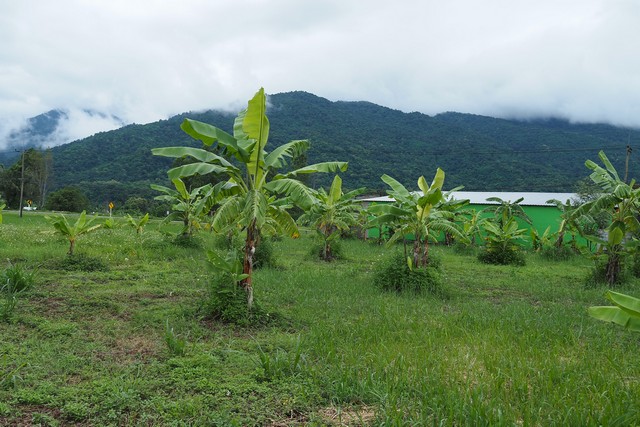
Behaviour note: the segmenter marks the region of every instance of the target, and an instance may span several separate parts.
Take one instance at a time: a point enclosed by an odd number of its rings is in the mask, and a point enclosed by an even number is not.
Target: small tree
[[[439,167],[430,186],[422,175],[418,180],[418,187],[422,190],[422,194],[409,192],[402,184],[385,174],[380,178],[392,188],[386,192],[395,200],[395,204],[382,204],[369,207],[369,212],[378,216],[371,222],[372,226],[390,225],[395,228],[395,232],[388,241],[390,245],[402,237],[405,249],[405,258],[407,258],[406,236],[410,233],[413,237],[413,250],[409,259],[415,268],[426,267],[429,263],[429,241],[434,231],[441,232],[448,232],[454,236],[464,240],[464,237],[453,222],[449,221],[452,214],[446,211],[441,211],[436,208],[444,199],[442,192],[445,174]]]
[[[330,261],[335,257],[332,251],[332,242],[339,238],[340,233],[348,230],[350,226],[356,224],[361,207],[354,199],[358,195],[364,193],[364,188],[362,188],[345,193],[342,192],[342,179],[336,174],[328,193],[322,188],[314,194],[316,200],[309,210],[302,215],[298,221],[303,224],[310,224],[314,226],[321,237],[323,241],[323,248],[320,255],[323,260]]]
[[[477,256],[482,262],[490,264],[524,264],[524,258],[520,252],[520,246],[517,242],[525,239],[526,229],[520,229],[514,216],[506,218],[502,217],[493,221],[488,221],[484,223],[484,229],[486,233],[485,249]]]
[[[217,144],[224,156],[201,149],[186,147],[169,147],[152,149],[153,154],[176,158],[192,156],[197,162],[170,169],[168,173],[171,179],[188,176],[212,174],[226,176],[224,197],[215,213],[212,224],[215,230],[224,230],[235,225],[242,227],[246,233],[243,256],[243,277],[238,284],[246,291],[248,309],[253,305],[253,289],[252,282],[253,258],[259,241],[260,231],[265,226],[292,236],[299,236],[296,224],[286,210],[286,206],[277,201],[276,196],[282,194],[288,197],[291,201],[305,210],[315,203],[313,191],[297,179],[315,172],[333,173],[347,170],[347,162],[327,162],[306,166],[284,174],[277,173],[278,169],[283,168],[289,159],[299,156],[309,148],[309,142],[305,140],[293,141],[278,147],[269,153],[265,150],[268,140],[270,125],[266,113],[267,104],[265,91],[262,87],[248,103],[247,108],[239,113],[234,122],[233,136],[216,127],[186,118],[180,127],[188,134],[208,146]],[[223,156],[234,159],[232,163]]]
[[[75,212],[79,212],[87,210],[89,206],[89,201],[81,189],[75,186],[68,186],[70,187],[65,187],[49,194],[46,201],[45,208],[49,210]]]
[[[68,239],[70,244],[68,255],[73,256],[76,242],[78,237],[100,228],[103,224],[91,225],[96,218],[86,219],[86,212],[82,210],[82,212],[76,221],[73,226],[71,226],[64,215],[48,216],[45,217],[54,227],[58,233],[62,235]]]
[[[0,203],[0,223],[1,225],[3,220],[2,213],[3,209],[6,207],[6,204],[2,203]]]

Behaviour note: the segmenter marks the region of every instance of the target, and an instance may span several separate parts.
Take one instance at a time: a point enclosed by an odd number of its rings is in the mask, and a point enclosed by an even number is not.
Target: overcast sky
[[[119,116],[125,122],[146,123],[189,110],[241,107],[262,85],[269,94],[301,89],[332,100],[364,100],[408,112],[417,111],[432,115],[449,110],[501,117],[557,116],[576,121],[601,121],[640,128],[640,1],[632,0],[281,0],[0,0],[0,128],[6,131],[24,119],[58,107],[72,111],[66,132],[69,139],[120,126],[110,119],[81,117],[85,108]]]

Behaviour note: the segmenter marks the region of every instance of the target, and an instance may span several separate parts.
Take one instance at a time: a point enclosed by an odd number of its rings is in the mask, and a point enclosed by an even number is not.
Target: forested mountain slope
[[[348,189],[363,186],[376,190],[385,188],[379,177],[385,172],[412,188],[420,174],[430,179],[438,166],[447,172],[446,187],[464,185],[466,190],[539,191],[571,191],[576,181],[588,175],[583,161],[596,158],[598,150],[603,148],[623,174],[626,144],[639,145],[640,131],[597,124],[573,124],[559,120],[514,121],[459,113],[444,113],[433,117],[418,113],[405,113],[366,102],[332,102],[305,92],[289,92],[270,96],[268,115],[271,122],[270,149],[294,139],[310,139],[312,146],[308,154],[309,163],[330,160],[345,160],[350,162],[349,170],[343,178]],[[198,144],[182,132],[179,125],[187,117],[209,123],[231,132],[235,113],[209,111],[186,113],[161,121],[144,125],[131,125],[54,148],[54,185],[58,187],[75,183],[94,188],[90,192],[100,191],[97,187],[118,187],[125,192],[148,193],[149,182],[166,183],[166,170],[172,165],[170,160],[152,156],[150,150],[154,147]],[[631,175],[636,176],[640,170],[636,151],[631,162]],[[311,183],[319,186],[324,180]]]

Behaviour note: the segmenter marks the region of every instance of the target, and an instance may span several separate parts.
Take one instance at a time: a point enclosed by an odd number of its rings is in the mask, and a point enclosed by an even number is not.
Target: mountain
[[[588,159],[597,160],[597,151],[603,148],[622,175],[627,144],[639,146],[640,131],[601,124],[575,124],[556,119],[521,121],[450,112],[432,116],[416,113],[406,113],[366,102],[333,102],[305,92],[290,92],[270,96],[268,114],[271,124],[270,149],[294,139],[309,139],[311,143],[308,159],[309,163],[332,160],[349,160],[349,169],[343,176],[346,188],[354,188],[362,186],[381,191],[386,187],[379,178],[385,172],[413,189],[420,174],[430,179],[438,166],[447,173],[446,188],[463,185],[466,190],[507,191],[572,191],[576,181],[589,175],[584,163]],[[167,184],[166,171],[171,165],[171,160],[150,155],[151,148],[178,145],[200,146],[180,130],[180,124],[185,117],[210,123],[231,133],[235,114],[218,111],[184,113],[165,120],[143,125],[135,124],[53,148],[55,188],[77,183],[84,187],[93,200],[120,199],[130,195],[151,196],[150,182]],[[638,175],[640,166],[632,155],[631,176]],[[328,183],[330,178],[317,176],[310,184],[321,185]]]
[[[20,155],[20,150],[32,148],[40,149],[71,142],[74,138],[70,137],[68,126],[71,122],[92,120],[97,121],[107,121],[120,126],[124,125],[123,121],[117,117],[93,110],[85,109],[71,111],[64,109],[54,109],[29,119],[20,127],[9,132],[5,139],[0,141],[0,147],[4,147],[0,153],[0,164],[8,165],[15,161]]]

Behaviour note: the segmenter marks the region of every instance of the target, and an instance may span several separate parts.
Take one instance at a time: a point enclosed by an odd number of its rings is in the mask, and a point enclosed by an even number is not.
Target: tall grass
[[[640,423],[637,404],[640,400],[640,337],[588,317],[586,307],[604,303],[604,289],[586,289],[582,284],[592,265],[580,257],[558,263],[530,253],[525,267],[489,266],[447,248],[433,248],[442,262],[442,277],[450,298],[381,292],[371,283],[376,266],[390,254],[386,247],[352,240],[342,241],[346,259],[329,264],[316,261],[307,255],[313,234],[273,243],[279,266],[255,271],[255,297],[275,320],[262,327],[240,328],[210,321],[201,311],[209,280],[202,248],[176,246],[150,223],[139,239],[130,227],[101,230],[79,242],[78,251],[106,260],[109,270],[90,272],[49,269],[44,260],[65,256],[66,244],[48,230],[49,225],[30,215],[20,220],[9,212],[0,228],[0,257],[40,267],[34,284],[16,307],[10,323],[0,326],[0,425],[33,424],[38,420],[62,424],[119,425],[337,425],[340,421],[358,425],[631,425]],[[213,247],[212,235],[200,233],[201,247]],[[633,278],[625,292],[637,295],[638,280]],[[178,341],[188,336],[188,352]]]

